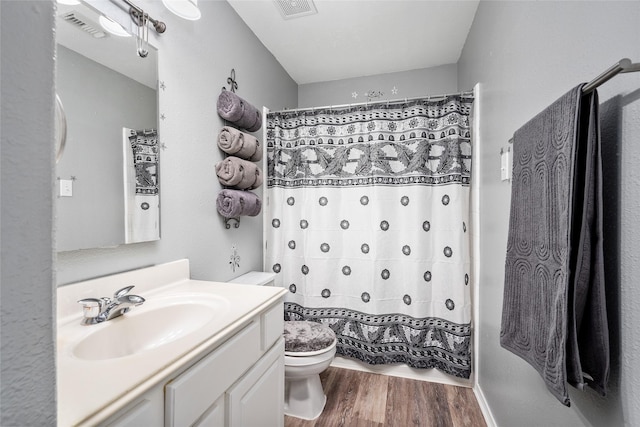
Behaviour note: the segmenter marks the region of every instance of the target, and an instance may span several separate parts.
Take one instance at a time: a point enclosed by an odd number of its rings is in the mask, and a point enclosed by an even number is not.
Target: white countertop
[[[194,362],[218,346],[248,323],[253,317],[279,300],[287,291],[281,288],[200,281],[166,275],[172,281],[155,287],[144,283],[146,279],[137,269],[139,287],[134,288],[131,293],[142,296],[147,300],[143,305],[120,317],[100,324],[86,326],[80,324],[81,308],[75,301],[89,296],[80,284],[59,288],[57,356],[58,425],[62,427],[77,425],[94,425],[102,421],[185,365]],[[173,340],[155,348],[122,357],[100,360],[86,360],[75,356],[72,350],[75,343],[111,322],[122,322],[153,309],[175,296],[187,301],[209,296],[220,300],[219,312],[202,327],[181,338]],[[91,296],[96,297],[126,285],[122,280],[127,278],[127,273],[114,276],[118,285]],[[83,282],[94,292],[96,288],[94,281]],[[102,285],[106,278],[96,279]],[[176,266],[184,270],[184,264]],[[118,346],[117,341],[108,344]],[[76,310],[76,315],[71,314],[72,309]]]

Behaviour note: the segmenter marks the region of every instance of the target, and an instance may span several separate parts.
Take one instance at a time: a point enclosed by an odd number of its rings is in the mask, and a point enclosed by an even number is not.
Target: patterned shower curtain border
[[[365,313],[345,308],[319,308],[303,307],[297,303],[284,302],[285,320],[302,320],[320,322],[330,327],[336,334],[338,340],[337,353],[360,360],[371,365],[404,363],[412,368],[436,368],[445,373],[461,378],[469,378],[471,371],[471,355],[469,351],[471,336],[471,324],[458,324],[444,319],[431,317],[417,318],[399,313],[378,315]]]
[[[466,186],[470,184],[471,140],[468,117],[472,102],[462,103],[454,96],[433,105],[423,105],[386,110],[370,107],[365,111],[354,112],[350,109],[330,112],[319,111],[292,113],[269,113],[267,123],[267,150],[268,154],[267,187],[337,186],[390,185],[407,185],[411,184],[434,185],[458,183]]]
[[[293,188],[302,187],[355,187],[407,185],[416,184],[426,185],[430,186],[448,184],[459,184],[466,186],[470,186],[470,177],[452,174],[447,176],[437,177],[415,176],[398,178],[394,177],[382,177],[378,176],[362,178],[355,178],[339,179],[335,178],[317,179],[308,179],[304,178],[298,179],[267,179],[267,187],[273,187]]]

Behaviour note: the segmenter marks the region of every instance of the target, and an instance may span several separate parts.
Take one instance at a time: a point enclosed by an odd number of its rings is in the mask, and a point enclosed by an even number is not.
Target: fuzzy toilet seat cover
[[[317,322],[305,321],[285,321],[284,331],[285,347],[285,352],[313,352],[326,349],[332,345],[336,339],[335,333],[329,327]]]

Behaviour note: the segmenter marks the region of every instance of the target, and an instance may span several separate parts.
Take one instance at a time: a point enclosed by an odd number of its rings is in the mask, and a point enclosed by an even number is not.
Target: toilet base
[[[326,396],[323,391],[319,374],[315,374],[304,378],[287,378],[285,382],[285,400],[284,411],[285,415],[308,420],[312,420],[318,418],[323,411],[326,401]]]

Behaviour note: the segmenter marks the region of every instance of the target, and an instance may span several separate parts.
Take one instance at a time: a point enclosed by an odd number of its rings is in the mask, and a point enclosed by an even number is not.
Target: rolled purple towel
[[[228,154],[250,161],[260,161],[263,155],[261,146],[259,140],[251,135],[229,126],[225,126],[220,131],[218,137],[218,145],[221,150]]]
[[[217,110],[219,115],[224,119],[233,122],[239,121],[242,117],[244,113],[244,100],[240,97],[229,91],[223,90],[220,94],[217,103]]]
[[[241,190],[249,190],[257,188],[261,186],[263,181],[262,172],[260,168],[255,163],[235,157],[231,156],[216,164],[216,173],[221,184]]]
[[[217,110],[219,115],[224,119],[231,122],[238,127],[249,131],[254,132],[260,129],[262,125],[262,119],[260,111],[255,107],[234,93],[230,91],[223,90],[220,94],[217,103]]]
[[[261,200],[257,195],[251,192],[247,191],[224,189],[218,195],[216,202],[217,209],[220,215],[227,218],[239,217],[244,215],[249,216],[257,216],[261,210]]]

